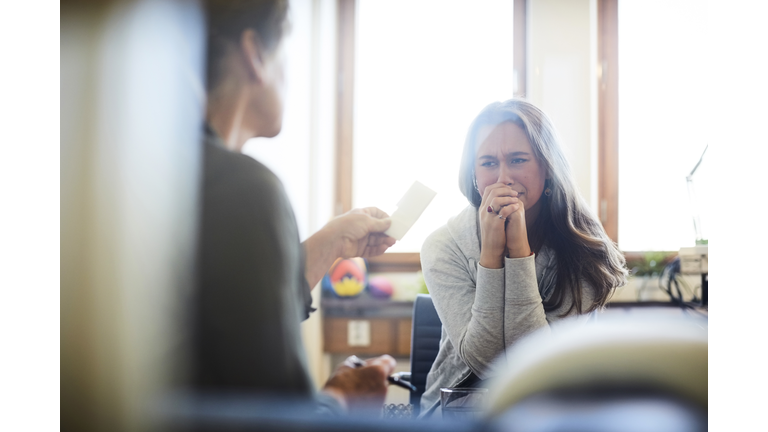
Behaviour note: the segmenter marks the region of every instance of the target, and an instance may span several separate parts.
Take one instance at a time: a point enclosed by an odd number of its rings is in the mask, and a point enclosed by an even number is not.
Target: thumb
[[[388,376],[394,372],[397,363],[395,359],[389,355],[382,355],[382,356],[367,360],[367,365],[372,366],[376,366],[380,367],[385,374],[385,376]]]
[[[387,230],[391,225],[391,218],[377,219],[369,216],[367,225],[369,232],[382,232]]]

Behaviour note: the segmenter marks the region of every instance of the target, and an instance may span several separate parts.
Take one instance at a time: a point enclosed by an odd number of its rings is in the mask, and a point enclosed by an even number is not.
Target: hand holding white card
[[[392,222],[390,228],[384,233],[400,241],[411,227],[418,219],[431,202],[437,193],[416,180],[398,203],[398,209],[391,215]]]

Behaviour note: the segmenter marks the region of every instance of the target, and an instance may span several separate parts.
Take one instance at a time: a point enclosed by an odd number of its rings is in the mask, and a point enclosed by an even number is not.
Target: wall
[[[527,98],[551,117],[559,133],[566,156],[571,166],[577,186],[583,196],[595,211],[597,210],[597,79],[597,32],[597,9],[596,0],[530,0],[528,4],[528,71]]]

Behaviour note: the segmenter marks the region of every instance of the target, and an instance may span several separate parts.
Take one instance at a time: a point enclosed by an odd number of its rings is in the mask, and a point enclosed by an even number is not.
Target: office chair
[[[413,417],[418,416],[420,409],[420,399],[425,390],[427,376],[438,353],[441,336],[442,324],[434,307],[430,294],[419,294],[414,302],[412,322],[411,347],[411,355],[410,360],[411,370],[410,374],[403,374],[403,378],[408,380],[416,387],[416,391],[412,391],[410,395],[410,403],[413,408]]]

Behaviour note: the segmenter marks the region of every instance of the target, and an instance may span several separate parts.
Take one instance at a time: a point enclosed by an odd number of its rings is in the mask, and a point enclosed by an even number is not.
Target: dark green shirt
[[[281,182],[266,166],[247,156],[227,150],[218,136],[207,126],[204,143],[204,163],[202,185],[202,214],[199,234],[198,281],[193,310],[194,329],[192,383],[199,390],[283,393],[288,396],[311,396],[314,392],[308,371],[300,333],[300,322],[308,316],[311,305],[310,289],[304,276],[303,251],[294,214]]]

